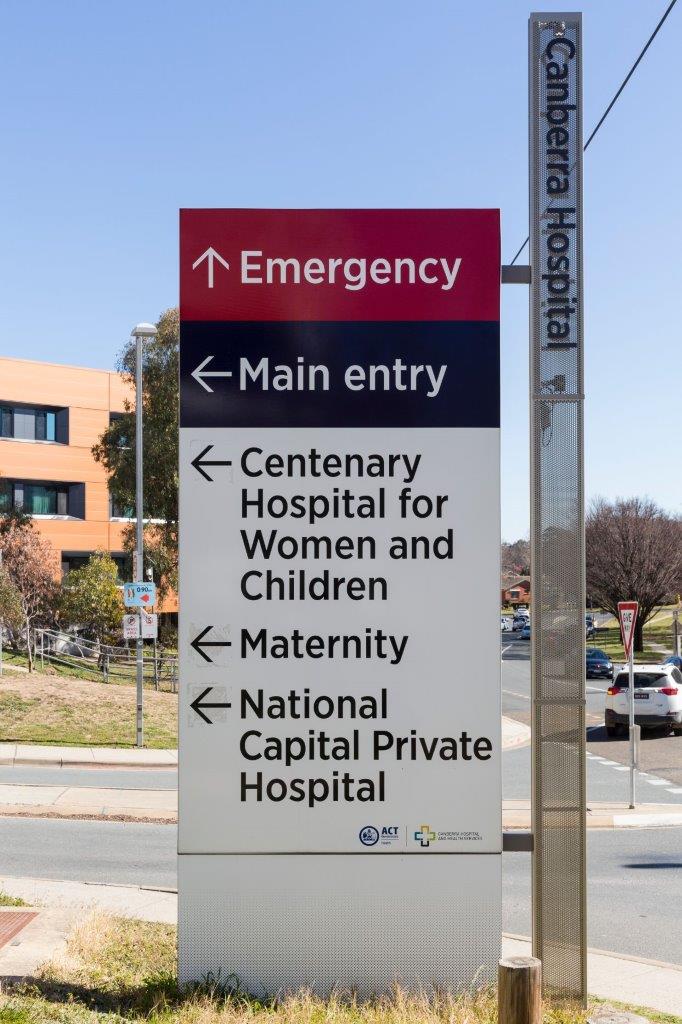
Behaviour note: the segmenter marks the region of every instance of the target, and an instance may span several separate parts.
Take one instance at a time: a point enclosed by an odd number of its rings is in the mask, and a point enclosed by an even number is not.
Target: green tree
[[[164,311],[159,320],[157,337],[144,341],[143,382],[144,501],[144,520],[158,520],[145,524],[145,559],[152,567],[162,596],[169,588],[177,589],[178,531],[178,405],[179,312],[176,307]],[[119,506],[135,510],[135,411],[133,402],[126,402],[126,411],[122,418],[113,421],[92,450],[94,458],[104,466],[108,475],[110,493]],[[119,356],[118,369],[126,381],[135,388],[135,341],[131,338]],[[126,550],[133,552],[135,545],[135,526],[131,524],[125,529],[124,540]]]
[[[108,553],[100,551],[92,555],[83,567],[69,572],[63,581],[59,605],[60,617],[71,625],[79,625],[88,637],[101,643],[120,630],[123,607],[117,577],[117,566]]]

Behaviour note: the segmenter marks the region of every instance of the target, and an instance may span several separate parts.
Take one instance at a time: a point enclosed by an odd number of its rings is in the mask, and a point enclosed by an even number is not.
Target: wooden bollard
[[[498,975],[498,1024],[541,1024],[542,1016],[541,977],[541,961],[532,957],[511,957],[499,960]]]

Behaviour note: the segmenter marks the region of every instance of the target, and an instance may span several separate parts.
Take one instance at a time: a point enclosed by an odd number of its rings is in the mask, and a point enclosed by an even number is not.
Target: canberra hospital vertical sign
[[[397,980],[408,986],[451,988],[494,973],[499,954],[501,831],[499,641],[499,214],[492,210],[188,210],[181,212],[180,687],[179,962],[182,981],[232,977],[257,994],[308,984],[323,993],[338,984],[367,992],[385,989]]]

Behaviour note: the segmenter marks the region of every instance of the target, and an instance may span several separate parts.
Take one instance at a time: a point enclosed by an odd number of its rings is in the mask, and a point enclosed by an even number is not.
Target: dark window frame
[[[8,400],[0,400],[0,439],[34,443],[44,443],[68,445],[68,407],[56,406]],[[33,418],[32,436],[23,437],[18,434],[18,422],[23,423]]]

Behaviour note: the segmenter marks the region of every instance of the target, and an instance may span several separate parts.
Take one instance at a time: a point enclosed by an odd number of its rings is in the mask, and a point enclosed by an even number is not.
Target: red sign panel
[[[180,211],[180,308],[183,321],[499,321],[500,265],[499,210],[317,210],[192,209]]]
[[[634,601],[618,602],[618,611],[621,633],[622,642],[625,650],[625,655],[629,660],[633,640],[638,611],[638,602]]]

